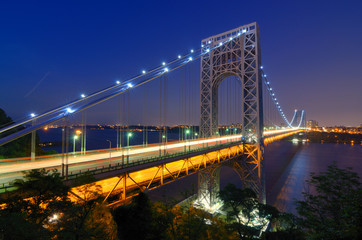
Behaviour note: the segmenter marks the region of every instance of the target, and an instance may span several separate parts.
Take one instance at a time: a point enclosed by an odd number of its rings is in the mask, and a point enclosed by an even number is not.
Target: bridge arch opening
[[[218,130],[217,131],[219,135],[225,135],[240,134],[242,130],[242,85],[240,77],[233,73],[225,73],[216,78],[213,87],[213,95],[216,96],[212,111],[217,114],[215,118]]]

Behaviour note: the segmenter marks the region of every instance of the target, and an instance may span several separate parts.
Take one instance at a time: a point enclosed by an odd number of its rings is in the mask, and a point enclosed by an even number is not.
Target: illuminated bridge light
[[[221,42],[220,41],[219,46],[222,46],[224,44]]]
[[[269,85],[270,83],[268,80],[267,84]]]
[[[142,73],[145,74],[147,72],[144,70],[142,70]]]
[[[85,98],[87,96],[85,94],[81,94],[81,98]]]
[[[190,52],[193,53],[194,51],[192,48]]]
[[[67,109],[66,107],[66,111],[69,113],[74,113],[72,112],[76,111],[68,107]]]
[[[192,61],[194,59],[191,57],[189,57],[189,61]]]
[[[231,37],[229,38],[230,42],[233,38]]]
[[[263,66],[260,66],[260,69],[263,69]]]
[[[246,29],[244,29],[243,28],[242,33],[246,33]]]
[[[30,116],[31,118],[32,116],[32,118],[36,116],[36,114],[35,113],[31,113]]]
[[[264,73],[264,77],[267,77],[266,73],[265,75]]]
[[[122,83],[120,81],[116,81],[116,84],[120,85],[118,84]]]
[[[167,68],[165,68],[164,71],[167,72],[170,70]]]
[[[210,49],[207,49],[206,52],[210,52]]]
[[[126,85],[130,88],[132,88],[134,86],[130,83],[129,83]]]
[[[203,43],[201,46],[202,47],[204,47]]]
[[[167,64],[164,62],[162,62],[162,65],[165,66]]]
[[[208,44],[211,44],[211,41],[208,41]]]
[[[241,35],[240,31],[237,35],[238,36],[240,36]]]
[[[181,55],[178,55],[179,60],[181,57]]]

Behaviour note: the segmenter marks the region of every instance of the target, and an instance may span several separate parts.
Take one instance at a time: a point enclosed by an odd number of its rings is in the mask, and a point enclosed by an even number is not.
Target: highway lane
[[[197,139],[178,142],[170,142],[166,144],[160,143],[144,146],[143,145],[127,147],[120,150],[116,149],[110,151],[106,149],[97,151],[91,151],[86,153],[85,155],[69,153],[68,158],[68,173],[71,174],[96,168],[109,167],[110,163],[112,165],[121,164],[122,162],[127,163],[127,155],[129,163],[160,156],[160,155],[178,153],[203,147],[215,145],[231,141],[240,141],[242,136],[243,135],[229,135],[227,136],[223,136],[201,139]],[[62,160],[61,154],[56,156],[49,156],[38,158],[34,161],[30,161],[30,159],[21,160],[17,159],[11,159],[0,162],[0,184],[7,183],[23,176],[23,172],[31,170],[44,168],[49,169],[56,169],[61,172]],[[278,129],[280,130],[265,131],[264,134],[266,137],[276,134],[281,134],[292,131],[290,129]],[[124,156],[123,161],[122,160],[122,155]]]
[[[98,153],[91,152],[90,154],[80,155],[75,154],[75,155],[70,154],[68,157],[68,172],[71,173],[79,172],[81,170],[86,171],[84,170],[95,168],[109,167],[110,162],[113,166],[114,165],[122,162],[122,154],[124,157],[124,163],[127,163],[127,156],[129,156],[128,161],[133,162],[160,156],[166,154],[164,153],[170,154],[187,151],[203,147],[210,146],[233,141],[240,141],[242,135],[233,135],[229,136],[217,137],[212,138],[191,140],[180,142],[171,142],[167,144],[155,144],[146,147],[142,146],[135,146],[118,150],[111,151],[111,159],[109,150]],[[17,178],[21,178],[23,175],[22,171],[28,171],[34,169],[39,169],[44,168],[61,170],[62,156],[54,157],[50,156],[33,161],[27,160],[2,162],[0,165],[0,184],[7,183]]]

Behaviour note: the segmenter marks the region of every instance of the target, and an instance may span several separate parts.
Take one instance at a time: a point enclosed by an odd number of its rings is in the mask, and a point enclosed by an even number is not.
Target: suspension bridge
[[[24,171],[43,168],[59,170],[69,183],[86,172],[91,173],[102,187],[105,198],[111,205],[123,202],[135,192],[152,189],[194,173],[198,174],[198,192],[197,203],[211,212],[218,207],[219,173],[222,166],[231,166],[240,177],[244,186],[252,188],[259,196],[260,200],[265,202],[265,189],[263,163],[264,147],[274,141],[301,132],[305,127],[305,110],[295,110],[290,122],[281,106],[261,63],[260,35],[257,23],[251,23],[220,34],[209,37],[201,41],[201,46],[149,70],[141,70],[140,74],[123,81],[118,80],[112,85],[90,94],[83,94],[78,98],[66,104],[41,113],[31,113],[29,117],[0,129],[0,147],[27,135],[31,135],[31,156],[23,158],[0,159],[0,182],[3,191],[12,190],[12,180],[22,177]],[[116,146],[112,148],[112,140],[102,139],[109,142],[110,148],[87,150],[87,122],[92,114],[101,115],[101,109],[107,102],[119,107],[114,107],[118,122],[115,126]],[[35,156],[36,131],[56,124],[61,130],[61,153],[55,155]],[[142,137],[142,142],[136,145],[129,144],[134,133]],[[130,108],[130,97],[131,93],[139,104],[137,108]],[[131,117],[141,123],[136,130],[131,128]],[[79,136],[81,144],[80,151],[75,150],[75,140]],[[150,134],[158,134],[158,141],[149,141]],[[149,125],[158,125],[151,129]],[[196,68],[194,63],[199,64]]]

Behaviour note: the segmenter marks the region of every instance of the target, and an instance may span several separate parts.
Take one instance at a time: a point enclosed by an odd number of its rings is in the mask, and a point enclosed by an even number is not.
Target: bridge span
[[[0,171],[2,190],[11,190],[11,180],[22,178],[24,171],[43,168],[48,169],[56,169],[62,172],[62,164],[65,169],[63,173],[70,184],[73,179],[87,172],[91,173],[97,180],[96,184],[102,186],[102,191],[106,201],[111,195],[112,204],[121,203],[130,197],[136,192],[135,189],[146,191],[152,189],[211,166],[221,164],[229,160],[240,157],[244,154],[246,148],[250,148],[250,145],[242,143],[242,135],[229,135],[169,143],[165,144],[161,143],[144,146],[142,145],[119,149],[105,149],[83,153],[70,153],[66,156],[62,155],[37,157],[34,161],[30,158],[5,159],[0,161]],[[264,141],[266,144],[301,131],[301,129],[279,129],[281,130],[267,131],[263,132],[265,136]],[[77,192],[77,188],[73,188],[73,194]],[[115,194],[119,196],[114,200]]]
[[[207,209],[214,209],[218,201],[217,196],[219,189],[219,169],[224,164],[230,165],[237,171],[245,186],[253,189],[261,201],[265,202],[265,175],[263,168],[264,145],[302,130],[305,124],[305,110],[295,110],[292,120],[288,121],[261,64],[260,33],[258,24],[254,22],[204,39],[199,49],[193,49],[187,54],[181,55],[148,71],[142,70],[140,74],[122,82],[118,80],[112,85],[88,95],[83,94],[78,98],[68,103],[39,114],[31,113],[30,117],[0,129],[0,146],[7,144],[31,133],[31,157],[22,159],[6,159],[0,161],[0,183],[3,183],[3,189],[10,189],[8,183],[21,176],[23,171],[42,168],[58,169],[68,182],[85,172],[90,172],[99,180],[107,199],[115,192],[120,193],[119,201],[124,201],[136,187],[143,190],[159,186],[193,172],[198,172],[199,179],[198,194],[198,202]],[[151,98],[147,99],[149,89],[143,94],[138,93],[138,97],[142,99],[142,109],[137,108],[133,111],[142,111],[144,126],[149,126],[149,101],[159,97],[159,131],[160,143],[156,144],[129,147],[124,144],[124,127],[129,127],[130,108],[126,105],[128,93],[145,84],[149,84],[159,78],[158,93],[151,94]],[[86,132],[87,110],[116,97],[121,96],[117,138],[117,148],[92,151],[86,151]],[[181,78],[179,92],[178,126],[185,126],[188,132],[195,125],[199,125],[198,139],[175,142],[167,142],[167,119],[168,89],[166,83],[170,73],[192,63],[198,58],[200,62],[200,82],[191,80],[189,68]],[[35,131],[54,123],[62,127],[62,154],[35,158]],[[81,121],[82,131],[81,152],[69,153],[70,129],[76,121]],[[200,104],[191,104],[191,82],[199,82],[200,92]],[[222,97],[221,84],[227,77],[236,80],[235,89],[227,88],[227,96]],[[192,123],[191,105],[199,107],[199,124]],[[220,134],[219,129],[223,126],[231,126],[236,130],[233,135]],[[73,136],[73,147],[75,151],[75,136]],[[179,139],[188,139],[187,134]],[[227,120],[221,125],[223,116]],[[147,137],[147,129],[142,132]],[[111,144],[109,139],[103,139]],[[230,101],[231,96],[236,96]]]

